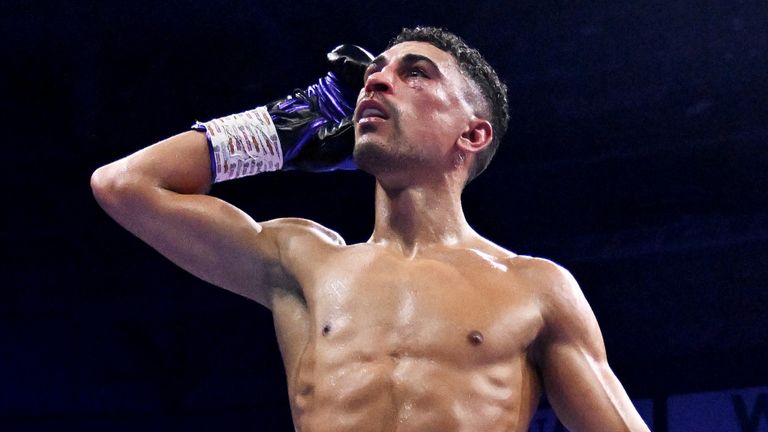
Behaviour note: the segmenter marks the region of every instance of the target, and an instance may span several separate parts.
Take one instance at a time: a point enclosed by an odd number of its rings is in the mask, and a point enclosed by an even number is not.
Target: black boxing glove
[[[328,74],[304,90],[298,89],[286,97],[249,111],[195,124],[192,129],[206,131],[211,153],[212,178],[217,182],[270,171],[295,169],[314,172],[356,169],[352,156],[354,141],[352,116],[359,91],[363,85],[363,75],[373,56],[364,49],[354,45],[342,45],[327,54],[329,66]]]

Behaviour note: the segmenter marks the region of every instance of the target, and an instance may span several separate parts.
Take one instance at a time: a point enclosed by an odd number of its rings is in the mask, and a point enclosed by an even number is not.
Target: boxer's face
[[[453,160],[452,149],[474,112],[469,101],[469,85],[452,55],[424,42],[406,42],[394,46],[377,57],[370,65],[365,75],[364,87],[360,94],[354,116],[356,137],[355,158],[361,168],[375,174],[385,170],[394,170],[409,166],[424,168],[438,168],[450,166]]]

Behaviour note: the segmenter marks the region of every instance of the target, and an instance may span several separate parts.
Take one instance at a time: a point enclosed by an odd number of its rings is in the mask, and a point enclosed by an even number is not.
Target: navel
[[[484,338],[482,333],[480,331],[474,330],[467,335],[467,339],[470,344],[474,346],[477,346],[483,343]]]
[[[331,329],[331,325],[330,323],[326,323],[322,329],[322,332],[323,336],[327,336],[330,333]]]

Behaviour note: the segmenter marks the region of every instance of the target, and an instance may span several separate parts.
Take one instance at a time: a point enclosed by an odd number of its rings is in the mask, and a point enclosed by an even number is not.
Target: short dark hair
[[[398,44],[409,41],[426,42],[450,54],[457,60],[461,72],[479,87],[482,94],[483,104],[480,114],[489,120],[493,129],[493,138],[491,144],[485,149],[477,154],[473,165],[469,171],[467,184],[486,169],[496,151],[507,128],[509,117],[507,97],[507,87],[499,78],[496,72],[476,49],[469,47],[463,39],[456,35],[441,28],[419,26],[411,29],[405,28],[394,38],[390,42],[386,49]]]

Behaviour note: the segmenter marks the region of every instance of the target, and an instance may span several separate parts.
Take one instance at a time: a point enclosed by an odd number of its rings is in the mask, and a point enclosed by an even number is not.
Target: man
[[[239,147],[275,134],[270,122],[244,144],[220,130],[237,119],[203,124],[204,133],[192,131],[177,135],[97,170],[91,181],[99,204],[118,222],[180,266],[206,281],[259,302],[271,310],[286,371],[295,430],[307,432],[336,431],[526,431],[543,390],[565,426],[574,431],[648,431],[608,364],[599,327],[581,291],[568,272],[549,261],[516,255],[479,236],[465,221],[460,198],[464,185],[486,166],[507,125],[506,91],[488,64],[459,38],[438,28],[406,29],[365,71],[353,118],[355,137],[354,159],[359,167],[376,177],[376,218],[372,236],[366,243],[349,245],[335,232],[309,220],[281,219],[259,223],[228,203],[204,194],[215,177],[243,171],[226,168]],[[266,156],[246,156],[248,166],[283,166],[274,151]]]

